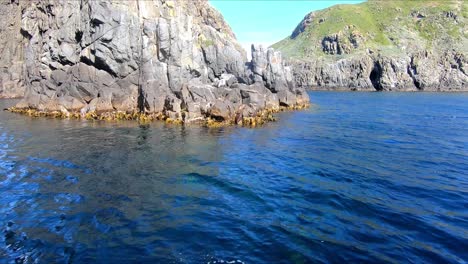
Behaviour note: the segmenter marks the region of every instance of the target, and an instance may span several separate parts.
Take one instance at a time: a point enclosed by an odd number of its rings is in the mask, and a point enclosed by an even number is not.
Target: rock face
[[[293,65],[295,81],[298,86],[310,89],[344,90],[381,91],[468,91],[467,58],[465,54],[454,51],[449,51],[442,54],[431,54],[427,52],[422,52],[405,56],[379,56],[365,55],[342,59],[335,62],[326,62],[325,60],[307,61],[294,60]]]
[[[15,98],[23,96],[24,92],[23,73],[23,65],[24,57],[23,48],[24,40],[20,33],[21,23],[21,9],[18,1],[4,0],[0,0],[0,14],[1,18],[0,23],[0,98]]]
[[[301,88],[295,88],[291,69],[284,65],[280,54],[270,49],[265,51],[260,47],[252,47],[253,59],[249,62],[231,30],[222,17],[206,0],[190,1],[148,0],[124,1],[113,0],[93,1],[77,1],[38,0],[19,2],[21,25],[20,30],[24,44],[24,55],[23,75],[26,91],[24,99],[17,105],[17,109],[32,109],[43,112],[79,113],[84,116],[91,113],[98,115],[119,112],[138,112],[186,122],[195,122],[211,118],[216,120],[233,122],[236,118],[253,116],[265,109],[275,109],[281,106],[293,107],[308,104],[308,94]]]
[[[293,67],[294,78],[297,85],[309,89],[383,91],[468,91],[468,73],[466,67],[468,60],[468,30],[465,16],[468,5],[467,1],[433,1],[429,4],[424,1],[380,1],[370,0],[357,5],[341,5],[308,14],[299,24],[290,37],[274,45],[275,48],[283,52]]]

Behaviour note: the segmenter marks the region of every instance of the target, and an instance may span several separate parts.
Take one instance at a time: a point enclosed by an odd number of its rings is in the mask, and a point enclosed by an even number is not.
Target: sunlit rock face
[[[17,1],[5,0],[0,0],[0,71],[0,98],[14,98],[23,96],[24,92],[24,85],[22,73],[24,57],[23,56],[23,50],[24,40],[20,33],[21,23],[21,9]]]
[[[26,91],[24,99],[16,106],[20,109],[33,109],[44,112],[54,111],[87,113],[126,112],[141,112],[149,114],[160,114],[169,118],[189,122],[211,118],[222,121],[232,120],[237,116],[252,116],[265,109],[276,109],[281,106],[292,107],[308,104],[309,99],[304,90],[295,88],[290,68],[284,65],[280,53],[258,47],[251,47],[254,55],[252,62],[247,62],[246,55],[231,30],[222,17],[206,0],[190,1],[143,0],[131,1],[109,0],[103,1],[22,1],[16,3],[21,27],[16,33],[24,44],[21,50],[25,64],[20,66]]]
[[[465,70],[468,60],[464,53],[451,50],[439,53],[430,53],[426,51],[416,52],[399,56],[369,55],[349,57],[333,62],[318,58],[314,60],[304,61],[294,60],[290,63],[293,65],[295,82],[298,86],[316,89],[326,89],[335,90],[339,89],[348,90],[381,91],[468,91],[468,76]]]

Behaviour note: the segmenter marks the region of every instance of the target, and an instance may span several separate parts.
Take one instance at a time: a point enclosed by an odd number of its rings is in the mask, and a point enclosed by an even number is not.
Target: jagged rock
[[[280,104],[295,105],[308,103],[307,93],[301,88],[295,88],[291,67],[285,65],[279,52],[261,47],[252,46],[253,60],[249,62],[231,30],[217,11],[212,8],[206,0],[188,1],[145,0],[129,1],[107,0],[103,1],[20,1],[16,8],[16,18],[21,18],[21,24],[13,24],[19,39],[14,43],[24,43],[25,48],[18,53],[24,54],[25,62],[20,68],[25,70],[12,72],[18,83],[25,81],[26,93],[18,108],[31,108],[44,112],[57,111],[69,115],[73,112],[102,114],[115,111],[136,112],[161,115],[171,119],[194,122],[208,118],[231,122],[239,113],[253,115],[266,108],[278,108]],[[10,8],[10,2],[1,3],[1,9]]]
[[[251,45],[252,57],[252,61],[250,67],[252,83],[259,83],[263,82],[265,86],[273,92],[276,93],[283,90],[287,90],[294,86],[291,68],[283,63],[282,57],[280,52],[274,51],[274,49],[270,48],[266,50],[260,45]]]
[[[229,101],[219,100],[221,99],[216,99],[212,106],[210,107],[209,112],[210,117],[211,117],[217,120],[223,121],[228,120],[232,117],[233,113],[233,107]]]
[[[340,44],[338,34],[334,34],[334,35],[324,37],[322,41],[322,44],[323,52],[327,54],[343,54],[342,48]]]
[[[374,66],[369,76],[371,82],[373,87],[377,90],[381,91],[402,90],[416,90],[414,86],[413,80],[408,73],[408,67],[409,59],[408,57],[398,58],[381,57],[374,61]]]
[[[289,91],[282,91],[278,93],[278,94],[280,105],[288,107],[294,105],[296,101],[297,100],[296,95]]]
[[[242,99],[242,103],[251,107],[255,109],[260,109],[264,107],[266,102],[266,98],[265,98],[269,91],[264,87],[260,85],[252,85],[248,86],[246,85],[242,85],[238,88],[240,88],[240,92]]]
[[[327,36],[324,37],[321,42],[322,46],[322,51],[326,54],[332,55],[336,55],[349,54],[353,49],[357,49],[361,44],[364,40],[364,38],[358,31],[354,30],[354,26],[348,25],[343,30],[338,33]]]
[[[297,61],[293,62],[295,80],[298,86],[306,88],[319,89],[338,89],[390,91],[449,91],[466,90],[468,85],[468,76],[465,70],[467,59],[464,54],[454,51],[448,51],[441,54],[432,54],[425,51],[402,57],[373,55],[359,56],[338,60],[337,62],[327,62],[319,60],[313,62]]]
[[[214,85],[219,88],[222,87],[230,87],[234,84],[238,82],[236,77],[232,74],[228,74],[222,73],[219,80],[215,81]]]
[[[17,1],[4,0],[0,0],[0,15],[2,18],[0,22],[0,98],[13,98],[22,97],[25,91],[23,75],[23,70],[24,52],[22,48],[25,40],[20,31],[21,27],[21,7]]]
[[[373,61],[368,57],[362,57],[351,60],[339,60],[337,63],[327,62],[319,60],[311,62],[298,61],[293,64],[295,80],[299,86],[310,88],[315,87],[320,87],[324,89],[351,88],[355,88],[373,90],[372,82],[370,80],[370,74],[373,68]]]

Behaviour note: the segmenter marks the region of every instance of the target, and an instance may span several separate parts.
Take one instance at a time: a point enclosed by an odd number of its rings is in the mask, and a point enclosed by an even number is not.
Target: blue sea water
[[[277,122],[253,129],[232,127],[213,129],[194,126],[184,127],[154,123],[148,126],[140,126],[133,122],[97,122],[70,120],[36,119],[5,112],[0,112],[0,263],[326,263],[468,263],[468,93],[373,93],[311,92],[313,106],[309,110],[279,114]],[[4,108],[15,102],[2,99],[0,107]]]

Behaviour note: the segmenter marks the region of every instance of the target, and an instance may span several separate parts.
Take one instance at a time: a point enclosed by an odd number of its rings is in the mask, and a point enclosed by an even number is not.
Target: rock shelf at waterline
[[[185,120],[186,111],[182,113],[182,118],[178,119],[174,119],[169,117],[163,113],[151,114],[147,114],[140,112],[125,112],[119,111],[98,113],[96,112],[90,112],[83,114],[77,112],[59,111],[40,111],[33,109],[24,109],[13,107],[4,110],[32,117],[44,117],[62,119],[100,120],[101,121],[111,121],[134,120],[140,123],[149,123],[155,121],[164,121],[165,123],[181,125],[194,124],[210,127],[237,126],[252,127],[260,126],[268,122],[272,122],[276,121],[275,113],[286,111],[301,110],[310,108],[310,104],[304,104],[302,105],[296,105],[288,107],[282,106],[278,108],[266,108],[252,115],[244,117],[241,112],[237,112],[232,118],[225,120],[208,117],[203,118],[189,122]]]

